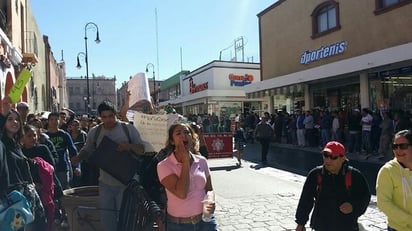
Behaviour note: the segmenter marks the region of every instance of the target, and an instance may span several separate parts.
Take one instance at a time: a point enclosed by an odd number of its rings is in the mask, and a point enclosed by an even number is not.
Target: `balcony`
[[[32,53],[23,53],[23,57],[22,62],[24,63],[37,64],[38,62],[38,58],[36,54]]]
[[[38,52],[37,39],[36,34],[32,31],[26,31],[25,35],[25,41],[22,62],[28,64],[37,64],[38,62],[38,55],[37,57]]]

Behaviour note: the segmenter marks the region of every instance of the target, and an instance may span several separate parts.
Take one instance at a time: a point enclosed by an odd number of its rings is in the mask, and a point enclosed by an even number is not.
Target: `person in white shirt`
[[[340,126],[339,121],[338,114],[335,110],[332,114],[333,118],[332,123],[332,127],[331,140],[340,142],[339,130]]]
[[[363,108],[362,111],[362,117],[361,121],[362,129],[362,149],[367,152],[366,153],[370,154],[372,150],[371,141],[371,133],[373,117],[372,116],[367,108]]]

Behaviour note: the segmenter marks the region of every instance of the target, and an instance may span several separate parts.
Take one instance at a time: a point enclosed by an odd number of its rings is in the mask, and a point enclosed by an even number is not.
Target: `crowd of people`
[[[392,157],[390,145],[391,139],[396,132],[407,129],[412,129],[412,115],[408,112],[400,111],[381,111],[373,112],[366,108],[360,109],[356,107],[349,111],[331,111],[317,109],[302,111],[298,110],[294,113],[289,113],[281,111],[276,111],[271,114],[266,112],[261,115],[252,111],[241,113],[234,118],[235,122],[239,122],[244,131],[246,140],[252,143],[256,141],[255,132],[256,127],[264,117],[271,126],[273,130],[273,135],[271,141],[279,143],[286,143],[296,145],[300,147],[318,147],[321,149],[330,141],[337,141],[346,145],[348,153],[360,156],[383,158],[387,159]],[[201,125],[210,116],[202,115],[192,115],[187,117]],[[230,132],[230,126],[228,130],[223,131]]]
[[[98,118],[78,117],[71,109],[64,109],[60,112],[53,112],[40,115],[30,113],[29,105],[25,102],[21,102],[16,105],[16,109],[13,109],[9,98],[5,97],[2,101],[2,119],[0,125],[3,134],[2,141],[6,148],[8,175],[4,180],[4,182],[8,181],[7,186],[1,189],[7,189],[4,193],[17,188],[29,196],[25,191],[30,184],[34,184],[38,190],[38,197],[42,199],[48,196],[49,201],[42,200],[42,204],[33,209],[44,210],[44,213],[36,213],[36,218],[34,222],[26,226],[26,230],[51,230],[54,225],[62,226],[63,228],[68,227],[67,215],[61,203],[61,198],[63,195],[63,190],[80,186],[97,184],[98,173],[96,166],[90,166],[71,163],[70,159],[77,155],[85,142],[89,128],[100,122]],[[36,162],[40,158],[49,165],[53,175],[51,182],[52,187],[49,191],[41,190],[45,188],[45,183],[50,181],[44,177],[38,169],[40,168]]]
[[[190,230],[194,228],[202,230],[217,230],[216,218],[202,221],[202,215],[205,211],[201,202],[209,191],[213,191],[210,172],[207,164],[208,152],[203,133],[214,132],[232,132],[235,140],[236,157],[240,168],[243,148],[247,142],[257,141],[262,145],[261,152],[262,164],[265,164],[270,142],[285,142],[301,146],[321,147],[324,163],[310,171],[304,185],[296,214],[297,230],[304,230],[310,214],[313,209],[310,226],[316,230],[358,230],[357,218],[366,211],[370,198],[370,192],[365,179],[360,171],[349,165],[347,153],[370,154],[395,158],[383,166],[378,174],[377,185],[378,205],[388,217],[389,230],[402,230],[406,227],[412,227],[406,220],[410,220],[412,183],[410,175],[412,158],[411,121],[410,115],[402,112],[388,112],[374,113],[366,109],[360,110],[356,108],[348,112],[331,112],[318,110],[299,112],[290,115],[280,111],[270,114],[266,112],[260,116],[253,112],[235,115],[234,122],[227,118],[219,120],[215,114],[209,115],[188,116],[188,123],[178,122],[169,128],[164,154],[157,167],[159,182],[165,187],[167,198],[167,214],[165,223],[169,230]],[[138,130],[130,123],[121,122],[118,118],[126,121],[125,110],[117,111],[112,103],[105,101],[98,106],[99,117],[92,117],[77,115],[69,109],[40,115],[31,114],[27,103],[22,102],[17,104],[15,110],[9,98],[5,97],[2,101],[2,109],[0,118],[1,138],[0,157],[1,195],[7,194],[12,190],[18,190],[28,198],[35,214],[35,220],[20,230],[52,230],[53,225],[68,226],[67,213],[61,203],[61,198],[65,189],[87,185],[99,185],[99,205],[101,209],[102,223],[105,230],[116,230],[123,192],[126,186],[110,174],[87,161],[104,137],[108,137],[118,143],[117,152],[130,152],[137,155],[144,154],[144,146]],[[47,184],[39,170],[41,164],[51,167],[52,184]],[[216,205],[212,202],[205,210],[213,214]],[[327,216],[331,219],[318,218]]]
[[[108,137],[118,143],[117,152],[130,152],[137,155],[144,154],[144,146],[139,133],[132,123],[124,123],[118,119],[126,120],[125,110],[117,112],[113,104],[107,101],[102,102],[98,107],[98,117],[90,117],[83,115],[76,115],[72,110],[64,108],[61,112],[44,113],[37,115],[30,113],[29,105],[24,102],[17,103],[14,110],[10,98],[6,97],[2,101],[2,113],[0,117],[0,126],[2,133],[0,151],[1,164],[0,169],[1,195],[7,195],[12,190],[19,190],[29,199],[32,211],[36,211],[34,221],[17,230],[44,230],[51,231],[56,225],[64,228],[68,228],[67,212],[61,202],[64,190],[75,187],[94,185],[99,185],[99,203],[102,227],[108,231],[117,230],[117,222],[123,194],[126,185],[105,171],[87,160],[95,151],[104,137]],[[170,169],[170,165],[159,164],[159,179],[166,189],[168,200],[168,211],[166,223],[170,231],[174,226],[177,231],[194,226],[199,227],[206,227],[205,230],[216,230],[216,220],[205,222],[200,218],[204,210],[201,202],[209,191],[213,190],[208,166],[206,161],[207,151],[201,127],[196,124],[179,123],[172,126],[168,131],[169,137],[165,147],[168,151],[163,162],[175,162],[181,165],[182,169],[174,167]],[[38,171],[40,167],[35,165],[37,158],[44,160],[53,176],[50,184],[52,188],[45,192],[46,181]],[[213,202],[206,208],[212,215],[215,207]],[[186,210],[180,210],[187,205],[195,205]],[[45,195],[50,201],[44,201]]]

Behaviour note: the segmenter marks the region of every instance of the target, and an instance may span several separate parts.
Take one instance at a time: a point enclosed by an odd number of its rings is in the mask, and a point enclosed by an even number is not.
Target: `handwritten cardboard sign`
[[[168,120],[167,115],[161,115],[153,114],[155,115],[140,113],[142,112],[136,112],[134,116],[134,125],[139,132],[144,143],[145,148],[145,152],[157,152],[164,148],[167,137],[167,128],[168,128],[167,124]]]

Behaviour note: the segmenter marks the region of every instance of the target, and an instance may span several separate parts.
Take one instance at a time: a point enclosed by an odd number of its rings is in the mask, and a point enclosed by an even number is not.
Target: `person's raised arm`
[[[175,174],[171,174],[165,177],[161,180],[161,184],[172,193],[177,197],[181,199],[185,199],[189,191],[190,175],[189,177],[190,164],[190,160],[191,156],[188,150],[187,151],[184,144],[182,139],[180,142],[176,144],[176,148],[174,152],[176,157],[181,163],[181,172],[179,177]]]
[[[125,97],[125,101],[121,108],[120,113],[119,113],[121,118],[120,119],[120,120],[125,122],[129,122],[128,118],[127,117],[127,112],[129,108],[129,104],[130,100],[131,91],[127,91]]]

